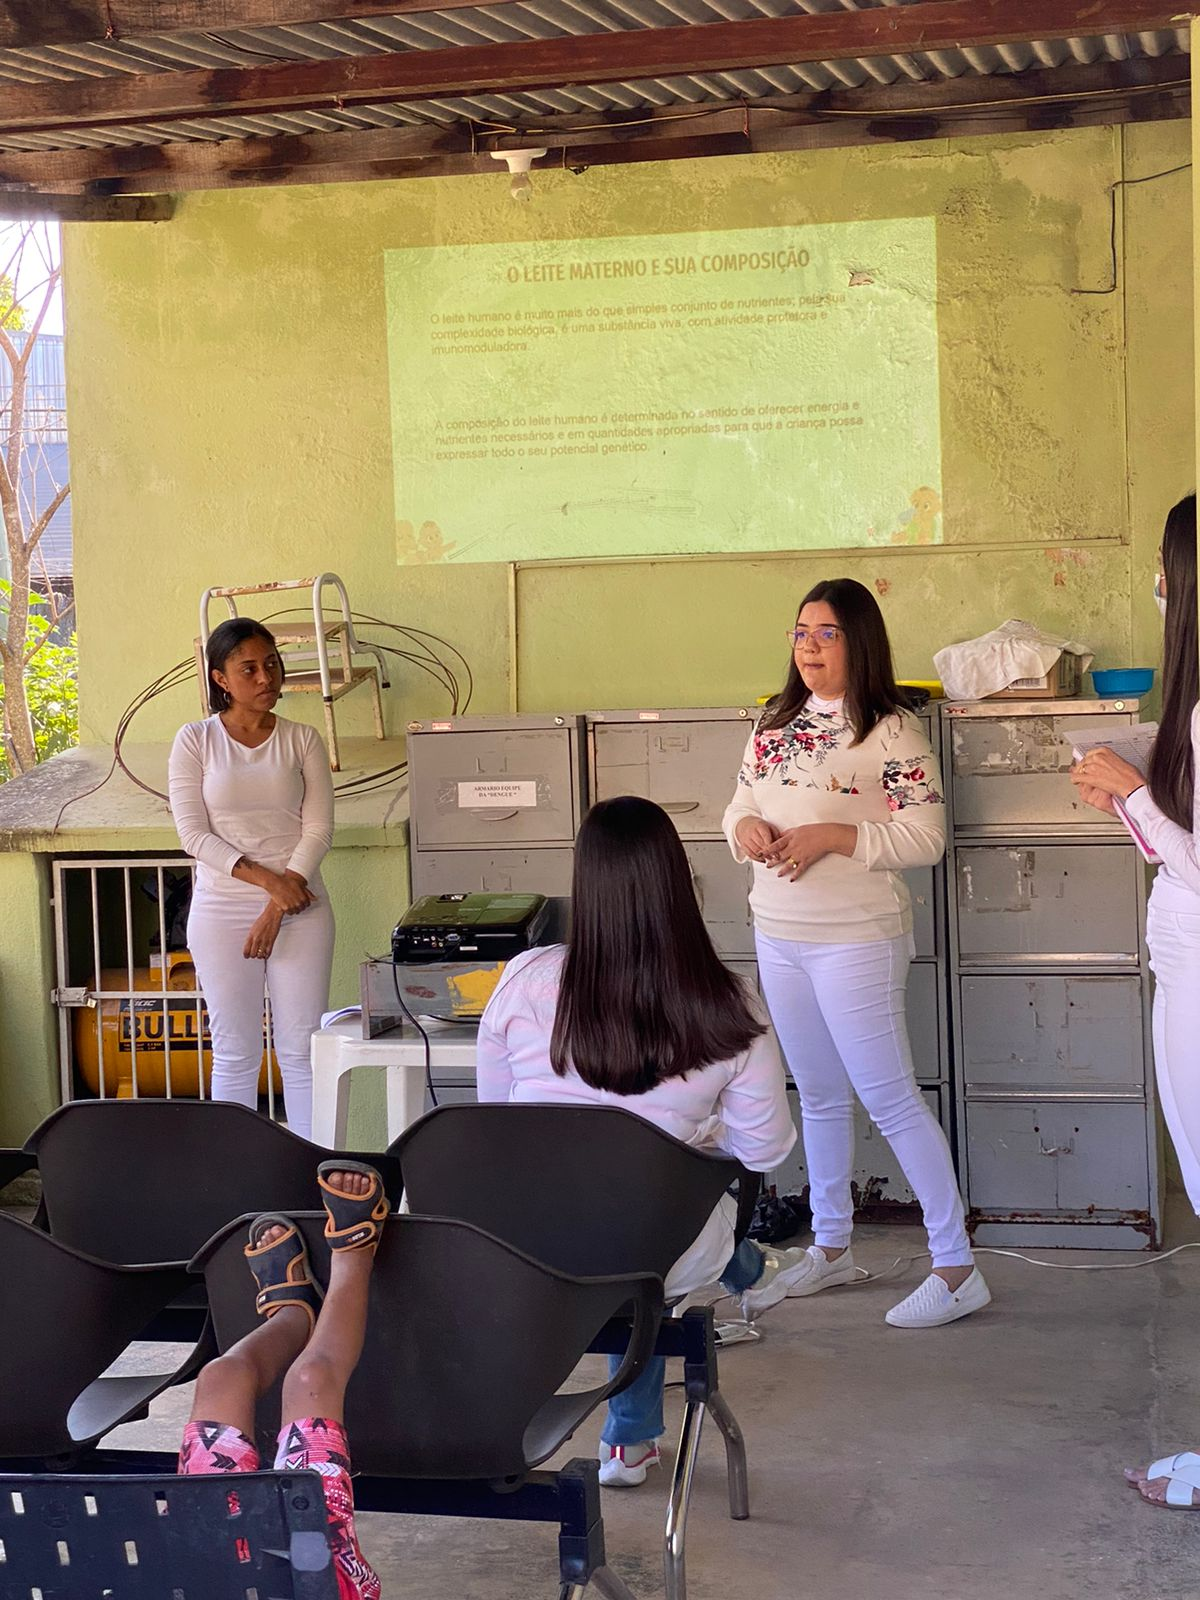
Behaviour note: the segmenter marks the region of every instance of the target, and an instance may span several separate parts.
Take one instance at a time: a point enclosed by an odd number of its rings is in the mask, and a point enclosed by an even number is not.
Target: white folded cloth
[[[1095,655],[1086,645],[1047,633],[1022,620],[1011,619],[984,636],[943,648],[934,655],[934,665],[947,697],[954,700],[981,699],[1004,689],[1017,680],[1044,677],[1054,666],[1063,652],[1081,657],[1081,672],[1086,671]]]

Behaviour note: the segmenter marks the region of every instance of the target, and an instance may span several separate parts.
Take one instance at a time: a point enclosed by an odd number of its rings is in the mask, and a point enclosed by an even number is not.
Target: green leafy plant
[[[54,483],[37,505],[23,489],[29,455],[47,465],[44,443],[48,433],[62,429],[62,416],[47,412],[35,421],[29,407],[31,362],[38,339],[57,293],[62,273],[57,230],[35,223],[20,226],[8,261],[0,264],[0,359],[5,379],[0,396],[0,557],[7,574],[0,596],[0,776],[25,773],[74,735],[74,646],[53,643],[55,635],[60,639],[74,604],[55,593],[40,547],[43,536],[70,493],[68,482]]]
[[[64,642],[55,643],[49,637],[54,625],[42,611],[30,608],[30,644],[37,642],[37,648],[25,668],[24,684],[38,761],[74,747],[78,742],[77,648],[74,633]],[[14,775],[3,745],[0,741],[0,783]],[[4,611],[12,588],[6,581],[0,579],[0,615]],[[0,682],[0,724],[3,720],[4,690]]]

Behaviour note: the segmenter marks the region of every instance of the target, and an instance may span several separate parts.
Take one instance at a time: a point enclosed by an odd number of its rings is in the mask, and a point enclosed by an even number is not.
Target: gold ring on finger
[[[789,858],[789,865],[794,869],[798,867],[798,863],[795,859]]]

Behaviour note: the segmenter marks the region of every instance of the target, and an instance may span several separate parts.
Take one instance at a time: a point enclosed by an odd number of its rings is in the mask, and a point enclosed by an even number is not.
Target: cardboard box
[[[1002,690],[997,691],[985,698],[1010,699],[1046,699],[1075,698],[1081,693],[1082,685],[1081,657],[1063,652],[1049,672],[1041,677],[1015,680]]]

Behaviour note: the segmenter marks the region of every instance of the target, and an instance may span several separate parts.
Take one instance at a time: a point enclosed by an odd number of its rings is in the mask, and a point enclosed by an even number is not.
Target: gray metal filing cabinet
[[[1149,1030],[1150,981],[1144,940],[1147,870],[1122,825],[1082,805],[1068,779],[1072,745],[1090,728],[1114,733],[1139,719],[1136,700],[947,702],[942,711],[952,828],[950,913],[953,1051],[957,1067],[960,1170],[975,1237],[979,1244],[1145,1248],[1161,1238],[1161,1181]]]
[[[621,794],[640,794],[657,801],[674,820],[688,854],[702,911],[715,946],[727,963],[757,987],[753,929],[748,904],[752,869],[734,862],[720,827],[757,710],[738,707],[596,712],[586,716],[590,794],[596,800]],[[950,1134],[953,1098],[949,1078],[944,869],[940,866],[907,874],[913,903],[916,952],[908,983],[908,1018],[918,1076],[933,1111]],[[853,1177],[864,1205],[911,1205],[916,1202],[888,1146],[859,1107]],[[786,1164],[768,1178],[783,1193],[800,1192],[808,1182],[802,1143],[798,1143]],[[935,715],[922,718],[936,755],[941,728]],[[797,1127],[801,1121],[795,1085],[789,1084],[789,1097]]]
[[[745,746],[757,712],[752,708],[732,708],[631,710],[588,713],[586,718],[589,785],[593,802],[621,795],[639,795],[657,802],[674,821],[687,854],[702,915],[718,954],[756,980],[754,940],[749,910],[750,868],[734,861],[721,829],[723,815],[734,789]]]
[[[408,730],[411,889],[414,898],[426,894],[486,891],[543,893],[555,900],[554,934],[565,934],[574,839],[586,805],[582,718],[575,713],[453,718],[410,723]]]

